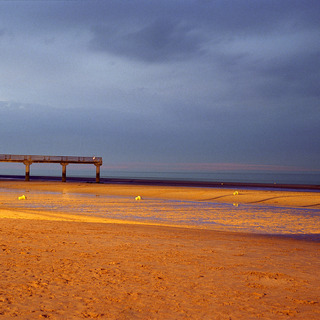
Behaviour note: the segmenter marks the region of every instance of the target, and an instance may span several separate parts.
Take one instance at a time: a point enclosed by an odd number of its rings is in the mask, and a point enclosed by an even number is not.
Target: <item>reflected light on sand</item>
[[[43,211],[66,215],[75,215],[82,218],[89,217],[99,218],[102,223],[104,218],[109,221],[113,219],[138,223],[157,224],[176,226],[192,227],[215,230],[232,231],[266,234],[320,234],[320,209],[295,208],[229,203],[221,203],[190,201],[172,200],[146,199],[137,202],[134,197],[120,196],[106,196],[90,194],[80,194],[48,192],[32,192],[27,201],[13,203],[8,201],[2,204],[5,208],[16,207],[32,215],[35,209],[38,214]]]

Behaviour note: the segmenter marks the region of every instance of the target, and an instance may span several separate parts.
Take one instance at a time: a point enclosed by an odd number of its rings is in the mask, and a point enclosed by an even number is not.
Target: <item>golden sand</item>
[[[319,243],[285,238],[206,229],[201,225],[190,224],[188,228],[183,228],[180,217],[188,210],[187,218],[192,216],[193,206],[177,211],[168,199],[186,201],[235,203],[275,205],[288,211],[298,207],[319,209],[320,195],[316,193],[163,187],[123,185],[105,185],[74,183],[7,182],[0,182],[0,319],[86,319],[316,319],[320,319],[320,287],[319,272],[320,268]],[[171,219],[164,221],[153,220],[155,207]],[[320,225],[310,227],[311,221],[304,220],[305,229],[317,233]],[[293,215],[287,215],[288,224],[296,225]],[[251,221],[253,217],[249,215],[242,221]],[[113,218],[114,210],[121,219]],[[26,196],[26,200],[17,200],[22,195]],[[141,219],[144,215],[152,217],[146,220]],[[134,200],[139,194],[143,200]],[[148,205],[154,206],[148,212]]]

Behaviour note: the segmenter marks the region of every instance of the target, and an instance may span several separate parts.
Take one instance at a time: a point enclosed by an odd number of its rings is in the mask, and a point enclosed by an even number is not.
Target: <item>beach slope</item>
[[[292,239],[286,237],[259,235],[190,228],[137,224],[113,221],[88,220],[82,215],[81,219],[71,218],[77,215],[72,212],[59,220],[59,212],[44,207],[30,220],[30,212],[13,205],[8,209],[0,208],[0,319],[37,319],[41,318],[58,319],[289,319],[320,319],[320,282],[318,274],[320,267],[320,246],[318,242]],[[97,185],[55,183],[51,184],[18,183],[7,189],[8,182],[1,185],[2,190],[11,191],[1,193],[0,204],[8,203],[23,191],[29,191],[29,195],[38,192],[76,192],[91,193],[95,196],[102,194],[114,194],[130,196],[141,194],[153,197],[161,191],[163,198],[200,199],[217,196],[214,191],[199,190],[195,193],[184,189],[158,189],[129,186],[117,187]],[[314,194],[304,205],[315,205],[319,198]]]

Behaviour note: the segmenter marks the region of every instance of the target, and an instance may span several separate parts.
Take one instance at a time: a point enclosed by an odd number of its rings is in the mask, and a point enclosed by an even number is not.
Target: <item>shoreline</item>
[[[32,180],[27,182],[18,180],[0,180],[0,188],[35,190],[46,192],[95,194],[96,195],[104,195],[133,197],[140,196],[144,198],[154,199],[175,200],[180,200],[202,202],[227,203],[234,204],[247,204],[283,207],[320,209],[320,193],[316,191],[282,190],[273,190],[237,188],[227,188],[221,187],[217,188],[211,187],[184,186],[166,185],[127,183],[95,183],[74,181],[70,181],[65,183],[56,181],[42,181]]]
[[[184,228],[270,235],[320,242],[320,193],[314,192],[280,191],[189,187],[137,185],[129,184],[103,184],[72,182],[66,183],[51,181],[0,181],[0,217],[5,218],[84,222],[130,224],[169,226]],[[17,199],[23,195],[23,201]],[[136,200],[137,195],[140,200]]]
[[[320,185],[308,184],[296,184],[274,183],[233,182],[217,181],[204,181],[169,179],[156,179],[152,178],[148,179],[144,178],[115,178],[117,177],[108,178],[102,177],[100,180],[100,184],[122,184],[139,185],[162,186],[200,187],[207,188],[240,188],[269,190],[295,190],[320,192]],[[95,183],[95,177],[76,177],[72,176],[67,178],[67,182]],[[31,176],[29,181],[57,181],[61,181],[61,177],[57,176]],[[20,175],[0,175],[0,181],[24,181],[26,176]]]

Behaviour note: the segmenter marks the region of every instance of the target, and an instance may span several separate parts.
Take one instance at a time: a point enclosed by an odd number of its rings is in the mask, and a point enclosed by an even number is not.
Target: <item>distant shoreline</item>
[[[193,187],[216,188],[235,188],[256,189],[287,190],[320,191],[320,185],[302,184],[292,184],[270,183],[235,182],[211,181],[203,181],[183,180],[171,179],[173,180],[163,179],[129,178],[117,178],[114,177],[110,178],[101,178],[99,183],[118,184],[147,185],[156,186],[170,186]],[[29,181],[61,181],[61,176],[31,176]],[[91,177],[77,177],[71,176],[67,178],[67,182],[80,182],[95,183],[95,178]],[[20,181],[25,179],[25,175],[0,175],[0,180],[16,180]]]

